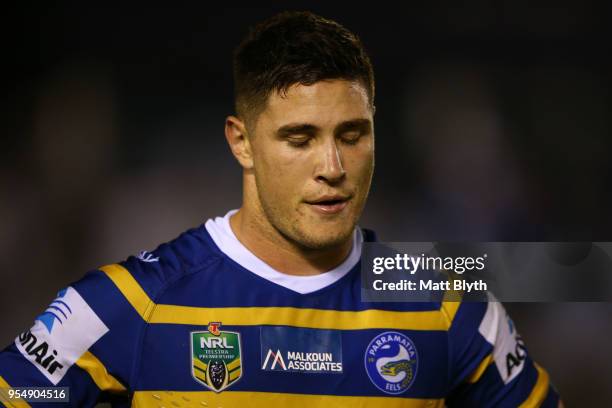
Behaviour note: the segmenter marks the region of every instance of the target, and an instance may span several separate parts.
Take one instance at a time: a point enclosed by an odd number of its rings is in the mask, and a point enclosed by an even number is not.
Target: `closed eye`
[[[356,119],[354,120],[346,121],[338,126],[335,130],[336,137],[343,141],[345,143],[350,145],[355,144],[364,136],[368,135],[372,133],[372,124],[370,120],[366,119]]]
[[[305,147],[313,137],[306,135],[291,135],[286,137],[285,138],[285,139],[290,146],[295,147]]]
[[[277,137],[282,140],[286,141],[291,147],[303,147],[307,145],[310,139],[311,139],[316,135],[319,130],[316,126],[309,124],[298,123],[294,124],[290,124],[283,126],[277,130]]]
[[[339,137],[341,141],[347,144],[352,145],[357,143],[363,134],[359,131],[354,130],[356,131],[351,131],[343,133],[343,134]]]

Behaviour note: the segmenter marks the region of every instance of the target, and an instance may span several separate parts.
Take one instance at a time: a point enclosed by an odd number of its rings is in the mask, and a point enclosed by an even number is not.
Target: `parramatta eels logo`
[[[414,343],[406,336],[397,332],[385,332],[377,336],[371,341],[366,350],[365,357],[365,365],[366,371],[370,379],[375,386],[382,391],[389,394],[399,394],[405,392],[413,383],[416,377],[418,365],[418,355]]]
[[[208,331],[196,331],[190,333],[190,337],[192,360],[192,376],[197,381],[213,391],[220,392],[232,385],[242,377],[241,356],[241,349],[240,334],[236,332],[226,331],[220,330],[221,322],[211,322],[208,327]]]

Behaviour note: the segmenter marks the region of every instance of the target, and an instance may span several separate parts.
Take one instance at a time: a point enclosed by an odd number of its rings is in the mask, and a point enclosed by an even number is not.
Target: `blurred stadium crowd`
[[[3,100],[0,122],[2,141],[0,168],[0,311],[0,343],[7,344],[53,299],[56,291],[92,268],[119,260],[170,239],[185,230],[240,205],[241,172],[225,145],[223,126],[225,115],[232,113],[231,52],[251,24],[281,10],[279,6],[224,9],[182,7],[174,9],[125,7],[99,8],[62,4],[31,7],[22,4],[5,14]],[[578,2],[545,9],[530,8],[527,2],[475,3],[455,10],[432,5],[417,9],[397,10],[397,4],[364,10],[297,2],[285,7],[310,10],[339,21],[359,34],[372,55],[377,82],[376,107],[377,166],[372,193],[361,225],[376,230],[383,241],[469,240],[480,241],[612,241],[612,162],[608,158],[611,146],[611,66],[605,43],[608,12]],[[607,341],[612,334],[612,304],[606,303],[506,304],[534,357],[549,370],[568,406],[594,406],[612,402],[612,354]]]

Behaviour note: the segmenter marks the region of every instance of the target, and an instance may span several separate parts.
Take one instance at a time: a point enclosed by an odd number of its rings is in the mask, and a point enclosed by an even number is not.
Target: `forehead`
[[[342,121],[363,118],[371,118],[372,112],[367,92],[364,86],[359,81],[333,80],[320,81],[310,85],[295,84],[288,88],[286,92],[273,92],[269,97],[265,108],[258,118],[258,124],[267,128],[272,127],[279,127],[289,123],[307,123],[324,127],[328,125],[332,126]]]

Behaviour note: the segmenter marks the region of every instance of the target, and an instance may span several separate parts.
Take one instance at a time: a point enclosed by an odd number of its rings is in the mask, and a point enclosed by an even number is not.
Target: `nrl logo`
[[[211,322],[208,327],[208,331],[196,331],[190,333],[190,339],[192,359],[192,375],[194,379],[206,387],[215,392],[220,392],[229,387],[239,380],[242,376],[241,363],[241,358],[240,335],[238,332],[225,331],[220,330],[221,322]]]

